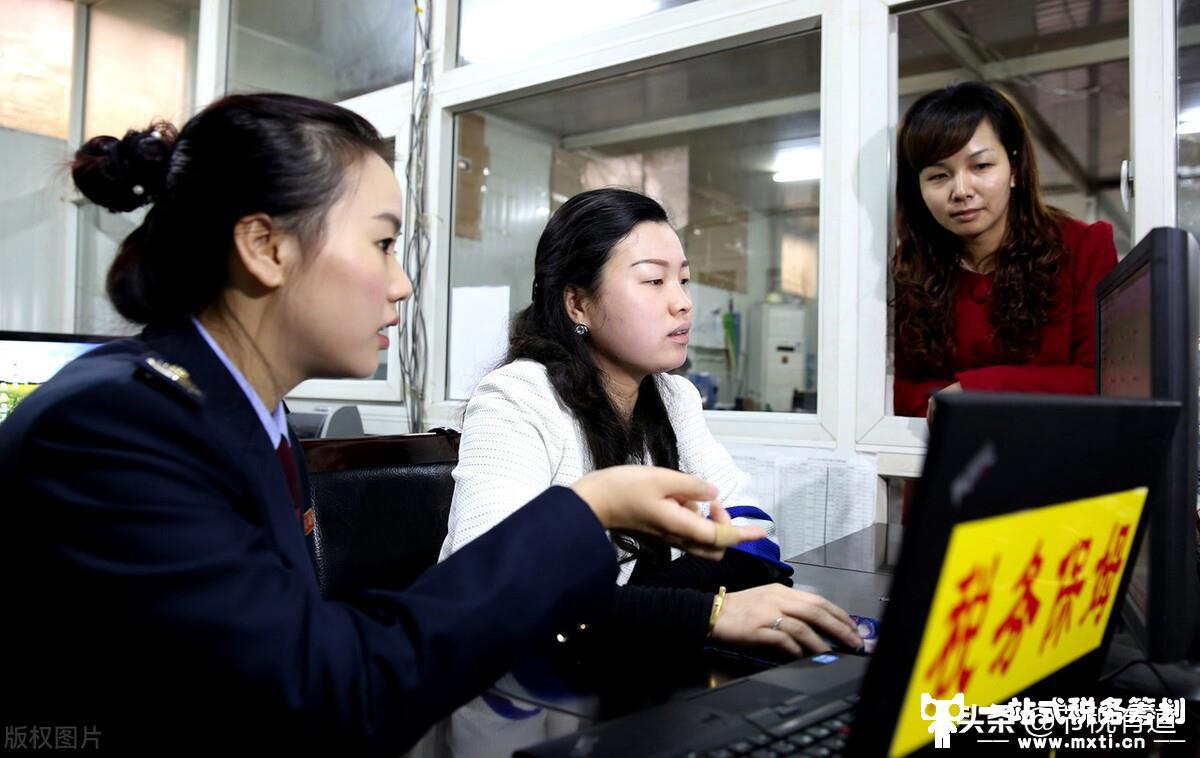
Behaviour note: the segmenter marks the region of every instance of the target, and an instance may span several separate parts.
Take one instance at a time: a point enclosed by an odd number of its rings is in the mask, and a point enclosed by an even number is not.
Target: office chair
[[[302,444],[310,472],[311,500],[314,513],[314,550],[320,589],[327,598],[344,599],[369,588],[402,589],[436,562],[445,534],[454,485],[451,473],[457,461],[459,432],[444,429],[426,433],[334,439],[305,439]]]

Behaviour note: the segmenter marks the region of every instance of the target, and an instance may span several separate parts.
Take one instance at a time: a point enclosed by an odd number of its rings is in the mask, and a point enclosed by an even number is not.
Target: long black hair
[[[630,463],[641,463],[647,451],[654,465],[678,469],[679,459],[675,435],[653,375],[643,378],[629,424],[622,419],[604,387],[603,372],[593,357],[589,337],[578,335],[565,307],[564,293],[569,287],[593,298],[600,287],[602,270],[612,251],[639,223],[668,223],[667,213],[657,201],[636,192],[615,188],[603,188],[574,195],[552,215],[539,240],[535,259],[532,303],[513,318],[506,360],[531,359],[542,364],[560,401],[569,409],[581,426],[595,470]],[[632,556],[641,552],[633,538],[618,536],[614,541]]]
[[[193,315],[214,302],[228,282],[234,227],[241,217],[265,212],[298,237],[306,251],[319,246],[326,213],[342,194],[346,169],[372,152],[390,161],[384,140],[370,123],[345,108],[306,98],[277,94],[231,95],[215,102],[188,121],[180,131],[162,121],[121,137],[103,136],[92,138],[78,150],[71,167],[76,185],[84,195],[102,207],[118,213],[154,203],[144,220],[122,243],[108,274],[107,291],[117,311],[136,323],[155,324]]]

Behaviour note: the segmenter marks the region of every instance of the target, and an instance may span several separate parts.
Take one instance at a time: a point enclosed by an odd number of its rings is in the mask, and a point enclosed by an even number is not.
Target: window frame
[[[513,98],[538,94],[790,34],[813,30],[822,34],[821,115],[823,173],[821,191],[818,304],[818,398],[816,414],[716,411],[704,412],[715,435],[723,439],[836,448],[837,430],[839,386],[834,358],[838,353],[836,324],[841,318],[838,261],[849,257],[832,253],[840,243],[850,249],[850,241],[830,227],[827,206],[852,205],[841,201],[847,174],[832,145],[843,141],[831,126],[845,119],[844,112],[851,104],[829,94],[841,88],[849,59],[857,58],[857,38],[850,32],[831,42],[825,30],[850,26],[839,21],[845,12],[844,4],[831,0],[756,0],[734,4],[721,0],[701,0],[656,13],[652,31],[644,19],[635,19],[603,31],[503,61],[452,67],[445,60],[431,99],[430,192],[434,208],[452,209],[453,158],[453,116]],[[449,279],[450,231],[444,222],[433,229],[426,318],[430,328],[430,422],[455,423],[461,412],[463,401],[447,400],[446,371],[450,283]],[[435,17],[434,37],[448,50],[455,49],[452,25]]]
[[[886,295],[892,232],[893,147],[898,83],[895,12],[933,3],[916,0],[701,0],[654,13],[653,24],[641,18],[498,62],[457,65],[457,46],[458,0],[431,0],[425,7],[431,14],[435,76],[430,100],[428,146],[428,205],[432,210],[429,257],[423,306],[429,330],[428,383],[425,389],[427,426],[459,423],[463,402],[446,400],[450,230],[455,115],[492,104],[814,28],[822,35],[820,91],[823,177],[820,191],[818,405],[816,414],[705,411],[711,430],[722,441],[814,447],[877,454],[882,475],[915,476],[920,472],[926,437],[925,420],[900,417],[890,412],[887,368],[890,357]],[[1175,224],[1175,14],[1172,0],[1138,3],[1138,14],[1130,13],[1131,159],[1138,184],[1133,199],[1133,230],[1137,239],[1153,226]],[[198,108],[223,93],[231,0],[202,0],[196,90]],[[391,418],[402,401],[399,377],[389,364],[389,380],[308,382],[293,396],[335,401],[366,401]],[[346,102],[357,109],[388,103],[369,117],[405,147],[399,124],[407,128],[412,85],[408,97],[387,97],[374,92]]]
[[[886,244],[865,246],[860,251],[858,354],[856,450],[879,454],[880,475],[919,476],[927,438],[926,420],[894,415],[889,405],[890,385],[887,369],[892,349],[887,335],[888,309],[886,302],[889,251],[894,248],[894,233],[891,227],[895,170],[891,155],[899,116],[897,108],[899,82],[896,12],[936,3],[905,0],[862,0],[863,4],[883,5],[888,15],[886,26],[863,25],[871,41],[864,45],[864,58],[876,51],[886,51],[887,86],[876,91],[886,93],[883,104],[887,110],[885,128],[888,163]],[[1136,242],[1154,227],[1176,225],[1175,80],[1177,64],[1174,3],[1169,1],[1138,3],[1136,15],[1130,2],[1129,22],[1130,98],[1130,157],[1137,188],[1131,202],[1133,238]],[[878,124],[880,106],[870,110],[869,119]]]

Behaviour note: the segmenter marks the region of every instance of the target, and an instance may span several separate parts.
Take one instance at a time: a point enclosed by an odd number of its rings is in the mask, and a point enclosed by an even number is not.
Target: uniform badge
[[[195,400],[200,400],[204,399],[204,394],[193,382],[188,371],[180,366],[172,364],[155,357],[149,357],[144,360],[143,365],[155,376],[164,379],[184,392]]]
[[[313,532],[315,525],[315,517],[313,509],[309,508],[303,513],[303,523],[304,535],[307,536]]]

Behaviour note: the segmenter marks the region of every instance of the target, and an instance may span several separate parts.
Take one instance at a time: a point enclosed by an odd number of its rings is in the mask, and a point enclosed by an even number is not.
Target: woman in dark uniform
[[[699,479],[647,466],[609,469],[542,493],[493,531],[401,592],[376,589],[347,604],[322,599],[298,514],[307,484],[303,460],[284,420],[281,398],[305,378],[370,374],[411,285],[394,256],[403,200],[379,135],[365,120],[337,106],[285,95],[230,96],[208,107],[176,133],[169,125],[89,141],[77,154],[72,170],[80,191],[99,205],[119,212],[152,203],[144,222],[123,242],[108,277],[109,294],[120,314],[147,327],[138,337],[106,344],[69,365],[19,407],[0,429],[0,479],[5,488],[4,594],[7,599],[3,721],[13,727],[77,726],[113,752],[314,751],[397,753],[554,632],[595,620],[610,608],[617,566],[605,527],[661,535],[712,558],[723,552],[714,545],[764,537],[763,531],[713,524],[682,505],[712,498],[711,488]]]

